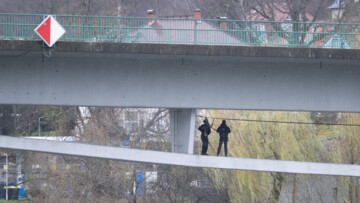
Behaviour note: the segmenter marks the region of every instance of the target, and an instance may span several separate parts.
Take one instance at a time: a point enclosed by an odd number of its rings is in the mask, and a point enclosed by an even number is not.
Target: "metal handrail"
[[[64,15],[54,15],[61,25],[65,28],[66,32],[60,40],[67,41],[108,42],[138,43],[181,44],[247,46],[265,46],[298,47],[339,48],[356,49],[360,48],[360,24],[311,22],[296,22],[286,21],[282,22],[270,21],[254,21],[213,19],[163,18],[126,17],[106,16],[86,16]],[[0,14],[0,39],[25,40],[41,40],[35,33],[34,29],[48,14]]]

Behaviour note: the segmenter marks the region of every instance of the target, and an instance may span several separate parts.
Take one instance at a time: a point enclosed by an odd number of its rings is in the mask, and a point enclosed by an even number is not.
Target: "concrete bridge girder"
[[[360,112],[360,70],[359,66],[360,50],[336,50],[292,48],[201,46],[182,45],[124,44],[59,42],[49,59],[44,54],[40,42],[5,41],[0,42],[0,104],[58,105],[91,106],[170,108],[173,152],[192,154],[195,126],[195,109],[231,109],[293,111],[329,111]],[[235,164],[237,169],[287,172],[302,172],[306,173],[359,176],[357,166],[323,165],[319,168],[316,164],[299,164],[291,162],[282,165],[275,164],[268,170],[268,161],[242,162],[245,166],[239,167],[239,163],[226,160],[226,164]],[[63,149],[47,148],[38,149],[31,146],[32,141],[21,140],[21,143],[12,142],[0,147],[63,154],[67,154]],[[216,167],[217,158],[195,157],[184,157],[192,161],[196,166],[207,167]],[[96,155],[87,153],[93,149],[86,147],[69,155],[80,155],[101,158],[121,160],[125,157],[114,157],[110,155]],[[147,162],[136,156],[128,160]],[[331,172],[325,171],[328,166],[332,167]],[[175,164],[165,161],[156,163]],[[130,154],[134,151],[123,151]],[[7,138],[0,139],[11,142]],[[163,156],[155,153],[154,156]]]
[[[123,44],[117,45],[97,43],[80,43],[79,48],[70,43],[59,43],[50,58],[45,57],[40,50],[32,50],[19,51],[22,47],[0,46],[0,104],[68,105],[85,106],[146,107],[198,109],[237,109],[260,110],[319,111],[333,111],[360,112],[360,90],[360,70],[359,65],[360,51],[348,55],[349,59],[335,58],[336,54],[343,55],[349,50],[325,50],[329,55],[314,57],[308,49],[273,49],[266,47],[255,49],[244,47],[200,46]],[[291,56],[284,56],[287,50]],[[308,51],[310,56],[304,56]],[[112,48],[105,49],[106,45]],[[118,51],[129,53],[116,53]],[[262,54],[256,55],[257,51]]]
[[[242,158],[192,155],[181,153],[164,152],[144,150],[133,149],[114,147],[94,145],[78,143],[41,140],[35,139],[4,136],[0,135],[0,148],[4,148],[17,150],[41,152],[56,154],[87,157],[104,159],[122,161],[132,161],[144,163],[173,165],[178,166],[196,167],[215,168],[237,170],[243,170],[292,173],[305,174],[313,174],[332,175],[360,177],[360,165],[322,163],[306,162],[288,161]]]

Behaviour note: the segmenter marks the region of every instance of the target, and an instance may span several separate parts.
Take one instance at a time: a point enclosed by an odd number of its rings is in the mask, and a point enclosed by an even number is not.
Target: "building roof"
[[[224,30],[221,29],[216,25],[217,21],[207,21],[199,19],[198,20],[186,18],[181,18],[177,19],[171,18],[167,19],[163,18],[161,19],[156,19],[150,22],[146,25],[140,28],[135,32],[134,41],[149,43],[165,43],[170,42],[176,44],[215,44],[219,45],[244,44],[241,40],[229,34]]]
[[[53,141],[71,142],[74,142],[78,140],[73,136],[29,136],[24,138],[37,139]]]
[[[347,1],[345,0],[336,0],[327,8],[330,9],[334,9],[345,8]]]
[[[353,47],[359,47],[360,43],[360,38],[357,36],[352,35],[334,34],[326,34],[326,32],[324,32],[324,35],[318,41],[314,41],[314,43],[312,43],[311,47],[333,48],[340,49],[350,49]]]
[[[340,48],[349,49],[351,48],[344,38],[341,36],[337,34],[334,34],[331,38],[324,46],[324,48]]]
[[[262,8],[261,12],[263,12],[270,16],[272,16],[275,18],[272,20],[277,21],[291,21],[291,17],[289,14],[289,9],[286,3],[274,3],[270,5],[272,6],[271,7],[265,6],[267,7]],[[253,21],[270,21],[262,15],[260,14],[262,13],[255,11],[257,10],[252,9],[247,17],[248,20]],[[312,21],[314,18],[311,14],[307,13],[306,12],[306,16],[309,21]]]

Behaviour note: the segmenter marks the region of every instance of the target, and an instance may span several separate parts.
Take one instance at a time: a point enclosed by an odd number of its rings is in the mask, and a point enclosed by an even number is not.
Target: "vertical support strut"
[[[195,123],[195,115],[196,109],[170,109],[170,126],[171,136],[172,148],[172,152],[180,153],[193,154],[194,139]]]
[[[16,152],[16,175],[17,173],[16,178],[16,182],[18,186],[18,187],[22,188],[22,165],[21,156],[21,152],[17,151],[19,152]]]

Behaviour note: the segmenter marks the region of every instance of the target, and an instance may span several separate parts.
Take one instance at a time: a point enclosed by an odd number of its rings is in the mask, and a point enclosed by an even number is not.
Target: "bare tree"
[[[295,1],[297,0],[287,0],[283,3],[279,3],[274,0],[270,0],[262,1],[258,0],[256,1],[252,1],[248,3],[255,14],[246,15],[251,18],[252,15],[258,15],[267,21],[279,21],[277,15],[282,15],[287,16],[288,19],[291,19],[291,27],[284,27],[280,24],[276,23],[270,23],[273,30],[276,31],[279,36],[287,41],[291,45],[296,45],[311,44],[314,42],[306,42],[307,32],[312,28],[316,29],[312,24],[308,24],[305,22],[315,22],[317,19],[319,14],[323,7],[324,0],[318,2],[311,0]],[[307,13],[307,8],[311,5],[316,8],[312,16]],[[314,37],[314,39],[319,40],[318,37]],[[290,31],[286,29],[290,29]]]
[[[344,0],[340,0],[340,4],[343,4],[344,2],[344,8],[339,8],[343,11],[338,13],[338,22],[343,23],[358,23],[360,19],[360,14],[359,16],[360,10],[360,2],[355,0],[350,0],[346,1]],[[341,14],[343,15],[340,15]]]

